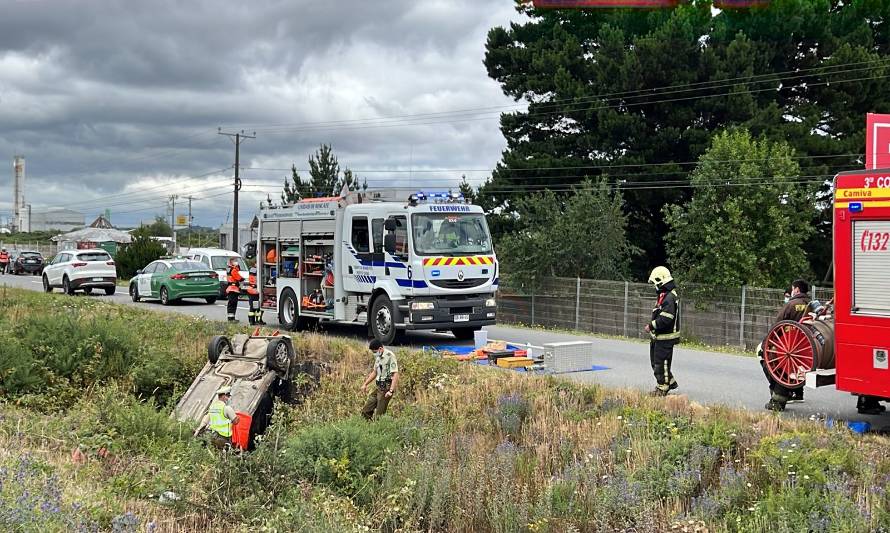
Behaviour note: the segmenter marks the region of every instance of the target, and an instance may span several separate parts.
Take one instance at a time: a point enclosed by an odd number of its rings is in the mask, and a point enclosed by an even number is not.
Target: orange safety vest
[[[247,293],[250,295],[258,295],[256,276],[255,273],[251,272],[248,278],[248,284]]]
[[[8,263],[10,259],[10,256],[8,252],[0,252],[0,263]]]
[[[228,286],[225,293],[240,293],[240,284],[243,280],[243,278],[240,274],[240,270],[236,267],[228,266],[227,277]]]

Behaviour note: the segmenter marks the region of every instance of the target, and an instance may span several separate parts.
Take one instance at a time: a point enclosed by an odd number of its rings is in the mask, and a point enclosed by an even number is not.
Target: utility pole
[[[193,197],[190,195],[188,198],[188,245],[190,248],[192,243],[191,238],[191,234],[192,212],[192,203]]]
[[[175,202],[178,197],[177,195],[170,195],[171,205],[171,223],[170,225],[172,234],[174,253],[176,248],[176,241],[175,218]]]
[[[223,132],[219,127],[218,134],[234,138],[235,150],[234,179],[234,192],[232,218],[233,221],[232,226],[232,250],[239,254],[239,237],[238,214],[238,198],[241,187],[241,181],[239,176],[240,164],[240,145],[243,139],[256,139],[255,132],[251,135],[245,134],[243,130],[236,133]]]

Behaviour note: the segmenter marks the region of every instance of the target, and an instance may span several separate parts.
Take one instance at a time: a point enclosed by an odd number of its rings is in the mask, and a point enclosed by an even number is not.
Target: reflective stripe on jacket
[[[232,293],[236,292],[240,293],[240,283],[245,280],[241,275],[238,268],[229,266],[227,270],[227,280],[228,286],[226,290],[227,293]]]
[[[8,263],[10,260],[10,254],[7,252],[0,252],[0,263]]]
[[[209,418],[209,429],[224,437],[228,438],[232,436],[232,431],[231,427],[232,423],[225,415],[225,403],[217,399],[212,402],[208,410]]]
[[[250,295],[258,295],[257,283],[255,274],[251,272],[248,278],[248,282],[247,293]]]
[[[657,341],[677,340],[680,338],[681,316],[681,309],[679,297],[673,282],[669,282],[659,294],[655,308],[653,310],[650,325],[653,339]]]

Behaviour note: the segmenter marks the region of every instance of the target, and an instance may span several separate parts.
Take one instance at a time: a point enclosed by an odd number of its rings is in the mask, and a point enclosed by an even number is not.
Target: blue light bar
[[[859,213],[863,211],[863,206],[862,202],[850,202],[848,208],[851,213]]]
[[[429,201],[430,202],[464,202],[464,198],[462,194],[449,191],[445,191],[425,192],[419,191],[411,196],[411,200],[415,202]]]

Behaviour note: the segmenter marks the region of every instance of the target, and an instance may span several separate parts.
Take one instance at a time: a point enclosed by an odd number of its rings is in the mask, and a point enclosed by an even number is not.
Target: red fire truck
[[[764,358],[768,371],[778,382],[791,389],[835,385],[837,389],[859,396],[859,411],[873,414],[882,411],[881,401],[890,401],[890,369],[887,364],[890,351],[890,169],[845,172],[836,176],[834,182],[834,206],[833,249],[835,297],[820,313],[810,315],[799,322],[785,321],[776,324],[769,332],[764,344]]]

